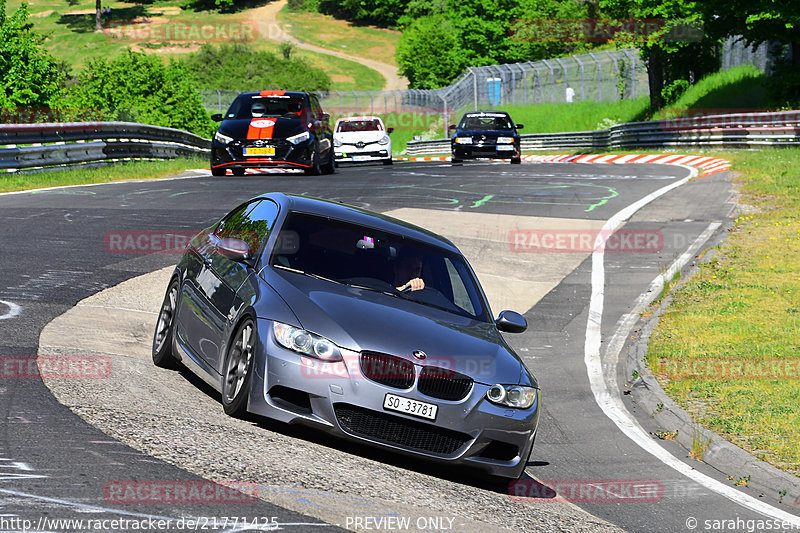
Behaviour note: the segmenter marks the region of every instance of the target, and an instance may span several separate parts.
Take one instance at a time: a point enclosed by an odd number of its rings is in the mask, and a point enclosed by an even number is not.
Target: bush
[[[266,51],[256,51],[245,43],[222,44],[218,47],[208,44],[203,45],[199,51],[187,55],[183,61],[186,68],[195,78],[200,88],[209,89],[221,89],[245,91],[250,90],[281,89],[304,91],[328,91],[331,86],[331,80],[325,72],[320,69],[309,66],[304,60],[292,56],[292,48],[282,48],[282,57]]]
[[[38,108],[45,109],[54,104],[62,94],[67,73],[66,66],[47,52],[42,46],[43,39],[31,30],[31,26],[28,22],[27,4],[23,2],[12,16],[8,17],[5,10],[5,0],[0,0],[0,86],[0,109]]]
[[[129,51],[109,61],[103,58],[90,60],[88,64],[78,75],[74,84],[69,89],[64,103],[68,108],[95,109],[101,112],[105,120],[130,121],[182,129],[204,136],[213,134],[215,127],[202,103],[193,81],[181,63],[173,61],[166,65],[157,57]]]

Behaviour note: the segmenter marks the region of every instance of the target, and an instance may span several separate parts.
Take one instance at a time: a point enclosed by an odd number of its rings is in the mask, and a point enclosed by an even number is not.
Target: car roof
[[[464,114],[464,117],[508,117],[510,116],[507,112],[503,111],[477,111],[473,112],[468,112]]]
[[[351,117],[345,117],[339,118],[336,122],[337,124],[341,122],[352,121],[360,121],[377,120],[383,123],[380,117],[376,116],[355,116]]]
[[[293,211],[319,215],[374,228],[379,230],[406,236],[430,245],[441,247],[461,255],[461,253],[449,239],[425,229],[396,218],[342,203],[318,198],[281,193],[268,193],[258,197],[271,199],[284,208]]]

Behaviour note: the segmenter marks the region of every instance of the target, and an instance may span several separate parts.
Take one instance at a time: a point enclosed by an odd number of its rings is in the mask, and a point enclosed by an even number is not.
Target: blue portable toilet
[[[488,92],[489,105],[495,107],[500,104],[501,92],[501,78],[497,77],[487,78]]]

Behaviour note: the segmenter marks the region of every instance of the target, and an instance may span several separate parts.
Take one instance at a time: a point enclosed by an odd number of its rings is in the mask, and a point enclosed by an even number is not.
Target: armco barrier
[[[74,165],[126,159],[171,159],[182,156],[197,155],[206,156],[210,154],[210,140],[182,130],[128,122],[91,122],[83,123],[17,124],[0,125],[0,171],[12,172],[20,170]]]
[[[621,124],[605,130],[595,131],[535,134],[521,135],[521,150],[526,151],[551,150],[603,150],[631,148],[688,147],[742,148],[768,146],[800,146],[800,110],[779,112],[747,113],[702,116]],[[406,145],[409,156],[450,153],[450,142],[448,138],[428,141],[411,141]]]

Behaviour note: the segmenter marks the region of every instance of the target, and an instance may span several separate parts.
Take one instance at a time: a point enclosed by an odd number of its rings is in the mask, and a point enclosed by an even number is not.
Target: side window
[[[449,258],[445,258],[445,263],[453,292],[453,303],[459,307],[472,315],[476,315],[476,311],[467,289],[461,276],[455,266],[450,260]]]
[[[317,117],[321,117],[323,113],[322,107],[316,95],[310,95],[310,99],[314,113]]]
[[[277,217],[278,207],[272,200],[257,200],[242,206],[223,220],[216,233],[219,238],[225,238],[232,237],[240,239],[246,242],[250,248],[252,254],[257,254],[262,246],[266,241]]]

